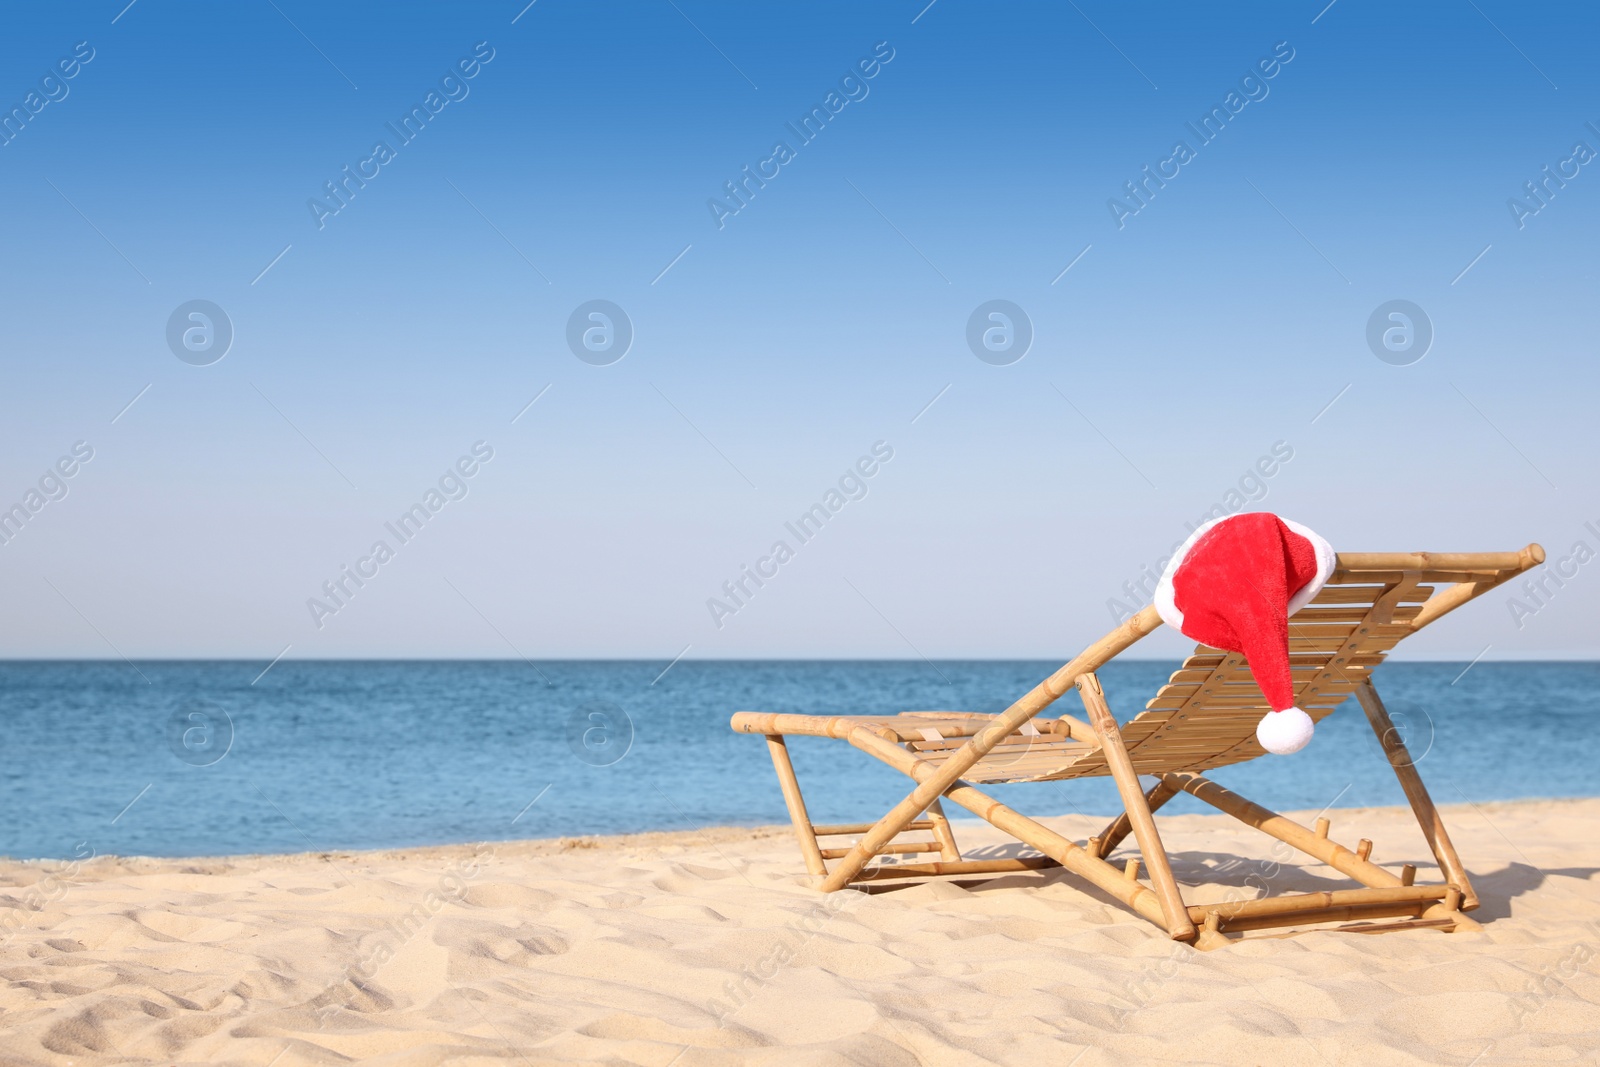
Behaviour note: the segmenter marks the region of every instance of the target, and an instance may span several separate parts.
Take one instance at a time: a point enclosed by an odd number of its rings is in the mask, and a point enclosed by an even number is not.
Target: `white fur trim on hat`
[[[1152,601],[1162,621],[1175,630],[1182,631],[1183,615],[1175,602],[1173,576],[1196,542],[1213,527],[1237,515],[1230,515],[1210,520],[1197,527],[1178,549],[1162,572]],[[1291,531],[1307,539],[1313,547],[1317,563],[1317,574],[1307,584],[1293,594],[1287,604],[1287,614],[1291,616],[1311,601],[1330,579],[1336,567],[1336,553],[1328,541],[1300,523],[1278,516]]]
[[[1159,578],[1153,602],[1163,622],[1175,630],[1182,632],[1183,615],[1176,605],[1173,584],[1173,576],[1196,542],[1216,524],[1231,516],[1208,520],[1194,530],[1173,555]]]
[[[1273,711],[1262,717],[1256,729],[1256,738],[1264,749],[1276,755],[1287,755],[1297,752],[1306,746],[1312,739],[1315,723],[1306,712],[1296,706],[1286,709]]]
[[[1281,521],[1293,532],[1307,539],[1313,547],[1317,562],[1317,574],[1291,597],[1287,604],[1287,615],[1292,616],[1311,601],[1330,579],[1337,565],[1336,552],[1324,538],[1301,524],[1280,516]]]

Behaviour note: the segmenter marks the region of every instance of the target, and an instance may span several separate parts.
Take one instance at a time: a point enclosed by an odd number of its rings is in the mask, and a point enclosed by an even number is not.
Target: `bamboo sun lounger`
[[[824,892],[889,879],[1008,873],[1062,867],[1164,929],[1170,937],[1209,950],[1246,931],[1337,922],[1354,931],[1433,926],[1442,930],[1482,929],[1463,913],[1478,907],[1478,897],[1403,740],[1372,683],[1371,672],[1400,640],[1545,559],[1542,547],[1534,544],[1510,553],[1340,553],[1334,575],[1315,598],[1289,620],[1289,650],[1297,704],[1318,722],[1353,694],[1358,699],[1407,797],[1444,880],[1440,885],[1416,885],[1413,865],[1391,871],[1371,861],[1371,842],[1364,839],[1352,850],[1330,839],[1328,819],[1308,828],[1215,784],[1200,772],[1263,756],[1254,729],[1268,706],[1242,656],[1199,645],[1137,716],[1119,727],[1095,674],[1097,670],[1162,624],[1154,606],[1146,608],[1082,652],[1000,715],[934,712],[829,717],[739,712],[730,721],[735,732],[764,734],[807,869]],[[1361,888],[1199,905],[1186,904],[1162,844],[1152,813],[1183,791],[1360,883]],[[917,786],[878,822],[858,825],[812,824],[784,740],[793,734],[841,739],[909,776]],[[1085,843],[1072,841],[979,790],[982,784],[1053,781],[1108,775],[1113,778],[1125,810]],[[940,800],[947,798],[1040,853],[1019,858],[964,860]],[[1088,718],[1037,716],[1071,687],[1077,687]],[[1139,854],[1118,868],[1106,859],[1131,832]],[[937,855],[933,861],[869,864],[876,856]],[[825,847],[822,838],[855,838],[853,844]],[[1138,776],[1156,779],[1147,791]],[[932,840],[907,839],[920,830]]]

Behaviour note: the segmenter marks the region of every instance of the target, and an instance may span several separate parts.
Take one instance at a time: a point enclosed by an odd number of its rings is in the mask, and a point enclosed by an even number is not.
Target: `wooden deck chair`
[[[1543,548],[1532,543],[1518,553],[1340,553],[1336,573],[1311,603],[1290,618],[1289,642],[1296,703],[1319,722],[1352,694],[1359,700],[1413,810],[1444,879],[1437,885],[1414,885],[1415,867],[1388,870],[1371,861],[1371,841],[1363,840],[1352,850],[1331,840],[1326,818],[1308,828],[1219,786],[1200,772],[1262,756],[1254,728],[1268,707],[1242,656],[1199,645],[1136,717],[1118,727],[1095,671],[1162,624],[1149,606],[1078,655],[1000,715],[934,712],[829,717],[739,712],[730,721],[735,732],[764,734],[807,869],[824,892],[889,878],[995,874],[1062,867],[1166,930],[1171,938],[1214,949],[1242,931],[1333,922],[1364,930],[1427,926],[1451,930],[1481,928],[1464,914],[1479,905],[1472,885],[1410,755],[1371,681],[1371,672],[1398,642],[1472,599],[1545,560]],[[1196,905],[1186,904],[1161,843],[1152,812],[1183,791],[1333,868],[1365,888]],[[839,738],[914,779],[916,788],[875,824],[812,825],[786,747],[789,734]],[[1082,843],[1071,841],[976,788],[987,783],[1053,781],[1104,775],[1113,777],[1125,809],[1097,835]],[[963,860],[940,800],[947,797],[1040,853],[1022,858]],[[1072,686],[1078,689],[1089,718],[1037,716]],[[1120,869],[1106,859],[1131,832],[1140,854]],[[868,863],[878,856],[938,855],[930,862]],[[824,848],[820,838],[855,838],[853,843]],[[1156,779],[1146,792],[1140,774]],[[921,830],[932,840],[904,838]]]

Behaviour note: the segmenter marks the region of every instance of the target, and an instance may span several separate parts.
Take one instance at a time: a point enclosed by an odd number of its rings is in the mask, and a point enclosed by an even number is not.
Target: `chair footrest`
[[[812,833],[817,836],[835,836],[858,835],[863,834],[871,830],[875,824],[871,823],[845,824],[812,825]],[[934,827],[932,820],[918,820],[907,825],[906,830],[912,830],[931,831]]]
[[[878,850],[878,854],[932,854],[941,852],[941,847],[938,841],[922,842],[900,842],[896,841],[886,845]],[[850,847],[820,849],[820,854],[825,860],[842,858],[852,852]]]
[[[878,865],[866,868],[855,881],[863,882],[906,877],[924,877],[944,875],[987,874],[1033,871],[1061,866],[1059,861],[1043,856],[1009,859],[949,861],[908,864]]]
[[[1459,908],[1460,894],[1455,887],[1446,885],[1359,889],[1291,895],[1187,907],[1191,920],[1199,924],[1214,924],[1224,930],[1237,931],[1310,922],[1415,916],[1440,902],[1452,912]]]

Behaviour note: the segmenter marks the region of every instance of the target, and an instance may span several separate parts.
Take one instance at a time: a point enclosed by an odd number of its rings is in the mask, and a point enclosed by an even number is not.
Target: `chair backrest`
[[[1335,574],[1314,600],[1289,620],[1289,653],[1297,704],[1318,722],[1353,693],[1399,642],[1451,609],[1543,560],[1543,551],[1533,545],[1519,553],[1454,554],[1341,554]],[[1123,729],[1124,741],[1139,773],[1216,768],[1264,755],[1254,733],[1257,722],[1270,709],[1243,656],[1201,645],[1188,658],[1138,716]],[[1437,597],[1436,611],[1426,610]]]
[[[1456,607],[1545,560],[1538,544],[1517,552],[1450,554],[1406,553],[1340,553],[1335,573],[1316,598],[1289,620],[1289,651],[1297,705],[1318,722],[1351,695],[1396,644]],[[1242,655],[1199,645],[1137,716],[1120,728],[1136,772],[1143,774],[1204,770],[1241,762],[1265,754],[1255,739],[1256,724],[1269,708]],[[1009,753],[991,763],[987,759],[966,778],[985,781],[1056,780],[1109,774],[1104,757],[1097,747],[1078,746],[1076,753],[1063,752],[1043,768],[1036,750],[1024,761]]]

